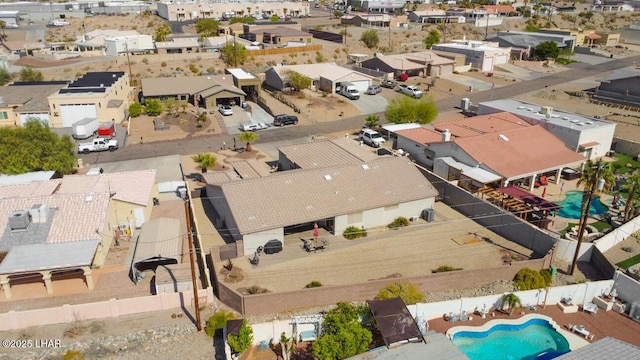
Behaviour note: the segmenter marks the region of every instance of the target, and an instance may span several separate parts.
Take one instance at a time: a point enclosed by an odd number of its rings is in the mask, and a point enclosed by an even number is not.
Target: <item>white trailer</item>
[[[86,139],[96,134],[99,126],[98,118],[85,118],[76,122],[72,125],[73,129],[73,138],[78,139]]]

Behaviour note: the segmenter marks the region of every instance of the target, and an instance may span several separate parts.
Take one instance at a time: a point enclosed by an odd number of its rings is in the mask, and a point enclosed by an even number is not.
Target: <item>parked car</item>
[[[394,89],[397,85],[397,84],[395,81],[391,80],[384,80],[381,84],[382,87]]]
[[[360,131],[358,139],[364,143],[372,147],[379,147],[386,141],[377,131],[366,128]]]
[[[374,95],[379,93],[383,90],[382,89],[380,85],[372,85],[370,86],[369,86],[365,93],[370,95]]]
[[[423,92],[421,90],[414,86],[407,85],[401,84],[396,89],[396,91],[398,91],[415,98],[420,98],[423,96]]]
[[[233,110],[231,106],[229,105],[221,105],[219,108],[219,112],[224,116],[228,116],[233,115]]]
[[[275,115],[273,125],[276,126],[282,126],[291,124],[295,125],[299,122],[297,116],[292,115],[280,114],[280,115]]]
[[[256,123],[243,124],[242,129],[244,131],[255,131],[265,129],[269,128],[268,127],[268,125],[264,123],[260,122]]]

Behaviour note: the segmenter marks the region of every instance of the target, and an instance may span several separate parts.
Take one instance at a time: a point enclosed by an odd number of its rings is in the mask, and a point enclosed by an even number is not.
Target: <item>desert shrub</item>
[[[268,290],[260,287],[256,285],[254,285],[247,288],[246,292],[251,295],[258,294],[262,294],[267,293],[270,291]]]
[[[161,67],[166,67],[167,65],[168,64],[164,61],[160,63]]]
[[[322,283],[314,280],[305,286],[305,288],[312,288],[321,287],[322,285]]]
[[[61,360],[84,360],[85,358],[82,352],[78,350],[75,350],[69,349],[62,355]]]
[[[140,61],[143,61],[141,62],[145,64],[145,65],[149,63],[149,60],[147,58],[144,58]]]
[[[243,320],[242,326],[240,327],[238,335],[228,335],[227,341],[230,347],[233,354],[240,354],[244,352],[252,344],[253,340],[253,332],[252,327],[247,324],[246,320]]]
[[[223,310],[220,310],[207,319],[205,326],[205,332],[208,336],[212,337],[215,335],[215,331],[223,329],[225,327],[227,320],[236,319],[236,317],[234,313]]]
[[[406,217],[397,217],[391,223],[387,225],[388,228],[393,229],[401,227],[409,226],[410,222]]]
[[[417,288],[413,285],[408,283],[396,282],[385,287],[376,295],[375,300],[383,300],[398,297],[402,298],[406,305],[411,305],[420,302],[424,301],[424,294]]]
[[[454,271],[457,270],[457,269],[452,266],[448,265],[441,265],[435,270],[433,271],[437,273],[438,273]]]
[[[343,235],[346,239],[350,239],[349,240],[367,236],[367,232],[364,228],[360,228],[353,226],[348,226],[343,233]]]
[[[521,290],[526,290],[539,289],[551,285],[551,275],[545,276],[541,272],[537,271],[527,268],[522,268],[516,275],[514,279],[514,286]]]

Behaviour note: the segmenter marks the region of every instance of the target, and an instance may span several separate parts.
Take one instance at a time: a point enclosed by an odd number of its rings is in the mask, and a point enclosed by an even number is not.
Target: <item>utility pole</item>
[[[237,49],[237,47],[236,36],[234,32],[233,52],[234,54],[234,65],[236,69],[238,66]]]
[[[127,59],[128,67],[130,75],[130,84],[134,82],[135,81],[134,78],[132,71],[131,65],[129,52],[128,48],[128,44],[129,43],[125,42],[125,48]]]
[[[600,160],[596,163],[596,168],[591,180],[591,189],[587,192],[586,190],[583,195],[582,210],[581,219],[578,232],[578,240],[570,271],[570,275],[573,275],[576,267],[580,248],[583,241],[584,233],[586,228],[587,222],[589,216],[591,203],[595,192],[597,189],[598,178],[602,164]]]
[[[393,50],[391,40],[391,23],[389,23],[388,41],[389,45],[389,53],[393,53]]]
[[[187,225],[188,238],[189,244],[189,251],[191,270],[192,280],[192,284],[194,295],[194,303],[196,318],[196,326],[198,331],[202,330],[199,304],[198,289],[196,280],[195,259],[195,251],[193,242],[190,211],[188,204],[188,199],[184,201]]]

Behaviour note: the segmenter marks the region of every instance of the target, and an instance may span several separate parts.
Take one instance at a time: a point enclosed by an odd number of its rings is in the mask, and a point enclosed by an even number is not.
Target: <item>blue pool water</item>
[[[580,219],[583,194],[583,191],[567,191],[565,199],[555,203],[564,207],[557,212],[558,216],[570,219]],[[609,209],[601,203],[600,198],[594,196],[591,203],[590,211],[590,215],[596,215],[604,213]]]
[[[552,359],[570,351],[569,345],[566,339],[560,334],[544,319],[532,319],[520,325],[503,324],[495,325],[485,332],[464,331],[455,333],[451,341],[472,360],[531,360]]]

